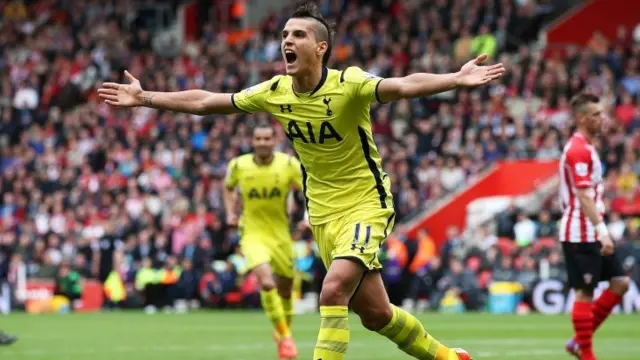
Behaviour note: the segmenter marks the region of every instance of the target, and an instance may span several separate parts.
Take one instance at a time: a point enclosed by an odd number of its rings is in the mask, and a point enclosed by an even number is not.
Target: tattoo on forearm
[[[152,101],[153,95],[151,94],[145,94],[142,99],[143,104],[146,106],[152,106]]]

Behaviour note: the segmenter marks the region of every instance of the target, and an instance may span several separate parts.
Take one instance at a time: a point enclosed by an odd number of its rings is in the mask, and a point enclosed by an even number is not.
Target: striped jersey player
[[[576,127],[576,131],[564,148],[559,170],[561,179],[560,194],[564,209],[559,236],[564,252],[569,284],[576,292],[572,313],[572,321],[575,332],[574,338],[567,342],[566,349],[570,354],[581,360],[596,360],[592,346],[593,333],[606,319],[613,309],[621,300],[629,285],[629,280],[616,253],[605,222],[605,208],[603,200],[603,167],[599,156],[592,142],[600,134],[604,116],[604,112],[598,96],[584,93],[575,96],[572,100],[571,105]],[[609,287],[594,301],[593,291],[600,281],[609,281]]]
[[[564,211],[561,224],[560,241],[565,242],[585,242],[592,243],[597,241],[596,227],[587,218],[582,208],[577,194],[578,190],[585,190],[589,198],[594,201],[596,210],[599,216],[604,216],[605,208],[602,195],[604,191],[602,162],[596,150],[586,137],[577,131],[565,146],[560,163],[560,195]]]

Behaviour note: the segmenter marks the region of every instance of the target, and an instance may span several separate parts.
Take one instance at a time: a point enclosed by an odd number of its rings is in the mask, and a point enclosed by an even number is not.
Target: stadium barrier
[[[28,280],[26,284],[26,298],[24,303],[25,309],[28,313],[38,313],[57,312],[54,299],[54,282],[49,280]],[[100,282],[93,280],[84,280],[83,285],[82,298],[77,307],[73,311],[82,312],[95,312],[101,310],[103,303],[103,287]]]
[[[575,291],[567,291],[564,283],[558,280],[552,279],[540,281],[534,288],[532,300],[534,309],[542,314],[553,315],[567,313],[571,311],[575,297]],[[636,283],[632,281],[628,291],[625,295],[621,304],[615,307],[613,313],[621,313],[630,314],[636,312],[640,312],[640,292]],[[595,292],[596,299],[608,286],[607,282],[601,282]]]

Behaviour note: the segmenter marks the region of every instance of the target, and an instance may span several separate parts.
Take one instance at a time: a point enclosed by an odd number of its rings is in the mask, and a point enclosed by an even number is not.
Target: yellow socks
[[[293,305],[293,301],[292,297],[286,298],[281,297],[281,300],[285,318],[288,326],[291,328],[292,319],[294,314]]]
[[[274,328],[281,337],[291,337],[291,333],[286,319],[281,298],[275,288],[268,291],[261,290],[260,293],[262,306],[265,313],[272,323]]]
[[[417,359],[450,360],[459,360],[455,352],[440,343],[427,333],[422,324],[412,315],[403,310],[392,305],[393,311],[393,316],[391,321],[382,329],[377,332],[388,338],[396,344],[397,344],[399,349]]]
[[[344,360],[350,339],[350,335],[348,321],[348,310],[347,306],[320,306],[321,324],[320,329],[313,357],[313,360]]]

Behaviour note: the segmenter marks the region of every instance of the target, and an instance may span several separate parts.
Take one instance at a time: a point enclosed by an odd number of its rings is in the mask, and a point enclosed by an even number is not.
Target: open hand
[[[98,89],[98,94],[107,104],[122,107],[130,107],[139,106],[144,104],[143,90],[139,80],[132,76],[129,72],[125,70],[124,75],[130,83],[128,84],[121,84],[110,82],[104,83],[102,88]]]
[[[476,58],[464,64],[458,73],[458,85],[462,87],[470,87],[482,85],[489,83],[489,82],[500,78],[506,71],[502,63],[488,66],[480,65],[489,57],[485,54],[481,54]]]

